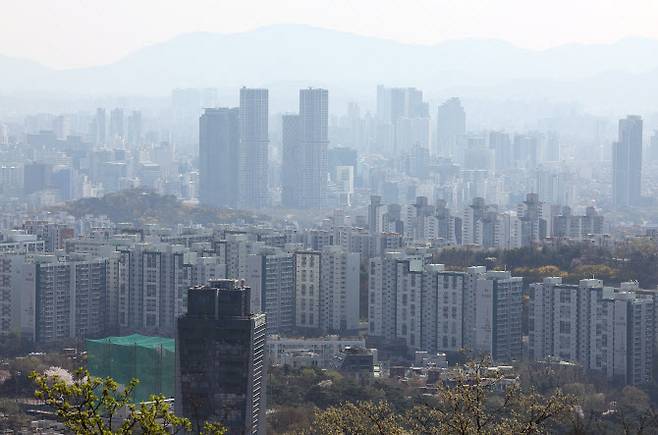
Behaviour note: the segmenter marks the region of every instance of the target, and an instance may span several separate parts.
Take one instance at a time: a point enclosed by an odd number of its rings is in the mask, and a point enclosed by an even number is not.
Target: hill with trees
[[[87,215],[104,215],[108,217],[114,222],[123,222],[139,224],[158,223],[167,225],[186,224],[210,224],[236,222],[253,222],[260,219],[257,215],[246,211],[231,209],[217,209],[195,205],[185,204],[172,195],[160,195],[151,191],[140,189],[132,189],[108,194],[100,198],[83,198],[53,209],[67,212],[77,218]]]

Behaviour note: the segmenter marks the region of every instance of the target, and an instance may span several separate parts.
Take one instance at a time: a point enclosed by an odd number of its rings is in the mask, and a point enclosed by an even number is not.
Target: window
[[[569,322],[561,321],[560,322],[560,326],[559,324],[561,334],[570,334],[571,332],[571,325]]]
[[[156,254],[150,253],[152,254],[147,254],[147,267],[151,268],[156,267]]]
[[[156,285],[154,284],[147,284],[146,287],[147,293],[147,297],[155,297],[156,295]]]

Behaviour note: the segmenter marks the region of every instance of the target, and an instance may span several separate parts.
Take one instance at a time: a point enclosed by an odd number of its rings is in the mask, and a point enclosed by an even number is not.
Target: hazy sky
[[[353,0],[34,0],[2,0],[0,4],[0,54],[31,59],[59,68],[93,65],[110,62],[146,45],[167,40],[179,34],[198,31],[217,32],[245,31],[261,26],[284,23],[299,23],[398,40],[403,42],[431,44],[442,40],[469,37],[502,39],[524,47],[540,49],[571,42],[611,42],[624,37],[639,36],[658,38],[658,0]]]

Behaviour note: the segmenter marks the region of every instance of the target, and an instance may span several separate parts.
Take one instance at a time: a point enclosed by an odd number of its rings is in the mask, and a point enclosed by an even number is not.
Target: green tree
[[[515,382],[507,385],[503,373],[486,371],[487,361],[470,363],[451,380],[451,386],[437,385],[438,392],[432,399],[403,413],[397,413],[386,401],[372,402],[346,403],[317,412],[310,434],[339,434],[346,433],[363,435],[420,433],[427,434],[533,434],[547,432],[553,424],[557,424],[565,415],[574,412],[574,402],[572,398],[563,394],[558,390],[547,396],[541,395],[532,390],[524,391]]]
[[[357,435],[401,435],[410,433],[404,426],[404,422],[402,416],[396,413],[388,402],[371,402],[348,402],[338,406],[328,408],[323,411],[316,411],[315,420],[312,427],[308,432],[309,434],[336,435],[348,434]]]
[[[17,431],[24,427],[26,427],[29,421],[28,417],[22,410],[16,401],[8,398],[2,398],[0,401],[0,432],[5,433],[2,431],[8,430]]]
[[[59,420],[74,434],[91,434],[104,435],[141,433],[157,435],[162,435],[192,430],[192,425],[189,419],[178,417],[172,412],[170,403],[162,396],[152,396],[149,402],[135,404],[132,400],[132,393],[138,381],[134,379],[121,391],[117,382],[111,378],[100,378],[91,376],[87,370],[79,369],[71,376],[55,374],[51,371],[42,373],[32,372],[30,377],[36,385],[35,397],[54,409]],[[206,423],[203,434],[223,435],[225,430],[220,424]]]

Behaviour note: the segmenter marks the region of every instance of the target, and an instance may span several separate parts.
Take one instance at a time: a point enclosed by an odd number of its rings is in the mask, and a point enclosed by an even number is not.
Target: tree
[[[393,410],[390,404],[386,402],[369,402],[348,402],[338,406],[328,408],[323,411],[316,411],[315,418],[312,428],[308,433],[312,434],[333,435],[349,434],[356,435],[401,435],[411,433],[403,427],[403,418]]]
[[[387,402],[370,402],[348,403],[317,412],[311,434],[335,434],[346,433],[368,435],[388,433],[399,434],[413,433],[434,434],[531,434],[547,432],[551,424],[556,424],[566,414],[574,411],[574,403],[571,397],[564,395],[558,390],[548,396],[543,396],[531,390],[525,392],[514,381],[507,386],[503,373],[487,370],[487,361],[471,362],[451,380],[451,386],[437,385],[438,392],[433,398],[401,414],[396,413]]]
[[[18,431],[27,425],[29,421],[27,415],[22,410],[16,401],[8,398],[2,398],[0,401],[0,433],[4,433],[5,430],[9,430]]]
[[[79,369],[72,375],[67,375],[60,369],[54,368],[42,373],[32,372],[30,377],[36,385],[35,397],[54,409],[58,418],[74,434],[91,434],[104,435],[141,433],[159,435],[177,433],[183,430],[188,431],[192,429],[191,422],[185,418],[178,417],[172,412],[170,403],[165,400],[164,396],[151,396],[150,401],[138,404],[132,402],[132,393],[138,382],[135,378],[121,391],[117,382],[111,378],[100,378],[91,376],[87,370]],[[226,432],[220,424],[206,423],[203,434],[222,435]]]

